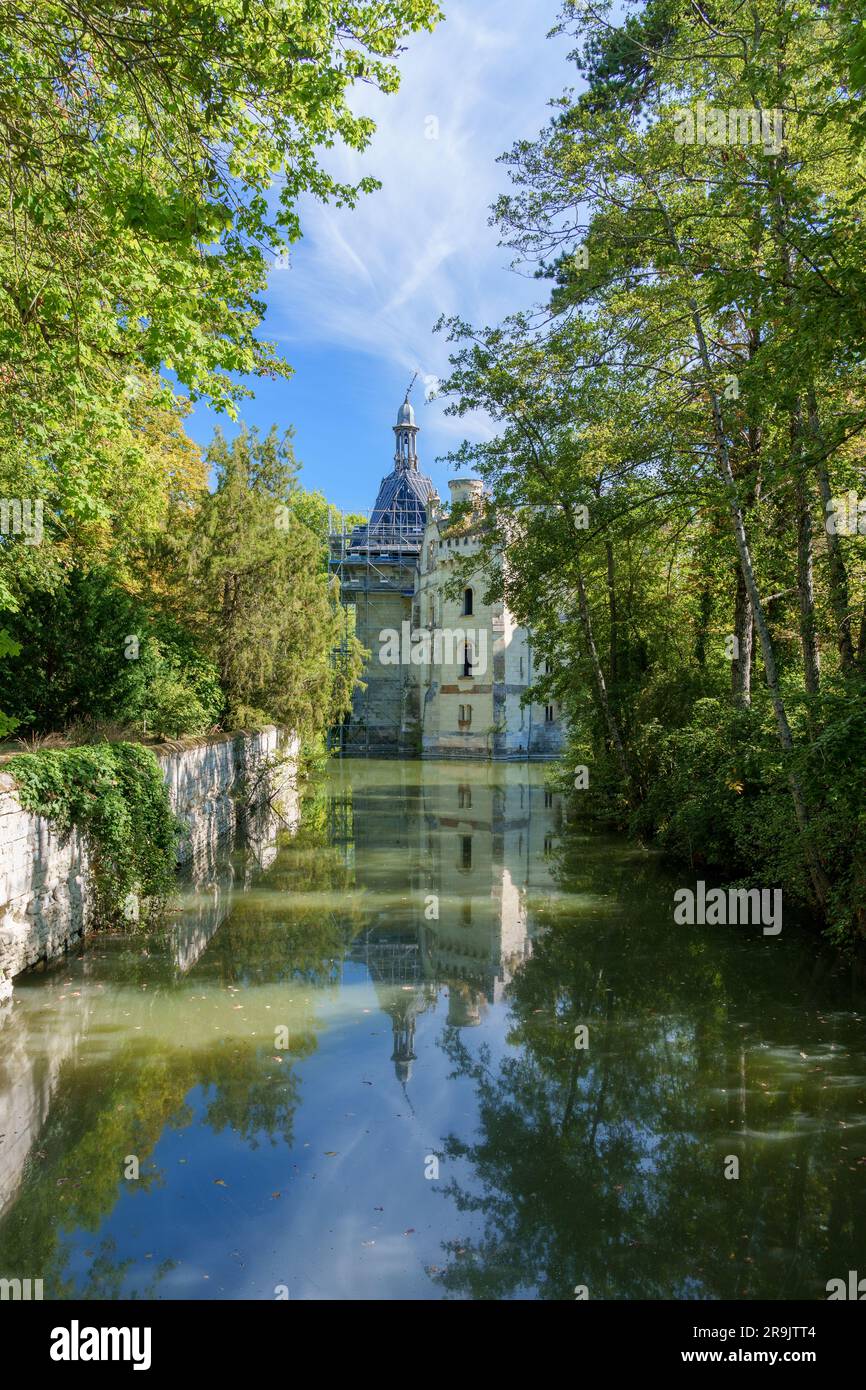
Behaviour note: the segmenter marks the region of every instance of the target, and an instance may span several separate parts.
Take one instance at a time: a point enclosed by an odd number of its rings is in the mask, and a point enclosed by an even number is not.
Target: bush
[[[797,776],[808,805],[811,841],[829,878],[828,934],[840,945],[866,933],[866,690],[857,682],[833,682],[828,678],[820,695],[790,700],[796,745],[788,766],[783,760],[765,700],[737,713],[719,700],[699,699],[687,727],[666,732],[657,723],[642,731],[640,753],[646,771],[646,799],[634,813],[630,829],[646,838],[655,837],[667,856],[694,867],[762,886],[781,885],[788,901],[814,909],[814,895],[788,785],[789,772]]]
[[[189,634],[177,622],[153,615],[145,604],[119,586],[107,571],[96,569],[86,571],[74,570],[57,589],[35,588],[22,598],[20,613],[10,615],[8,623],[19,650],[0,663],[0,708],[23,728],[42,732],[61,729],[82,720],[99,725],[109,722],[126,730],[174,735],[201,733],[220,720],[223,702],[216,668],[201,655]]]

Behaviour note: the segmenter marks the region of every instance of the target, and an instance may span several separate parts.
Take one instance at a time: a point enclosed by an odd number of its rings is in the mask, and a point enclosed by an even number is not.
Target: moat
[[[826,1282],[866,1268],[866,999],[847,969],[791,926],[773,938],[749,927],[675,926],[671,910],[678,879],[638,846],[571,826],[542,765],[344,760],[333,764],[304,807],[300,830],[273,823],[270,835],[226,853],[209,876],[183,880],[168,928],[151,936],[96,937],[49,972],[18,977],[14,1001],[0,1013],[0,1277],[43,1280],[45,1297],[244,1299],[573,1299],[579,1287],[592,1298],[826,1298]]]

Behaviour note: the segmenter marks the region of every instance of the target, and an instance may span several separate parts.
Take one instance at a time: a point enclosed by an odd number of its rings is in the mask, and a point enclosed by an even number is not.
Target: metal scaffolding
[[[425,523],[418,510],[395,508],[384,512],[380,501],[367,515],[366,522],[349,528],[342,513],[338,524],[331,523],[329,530],[329,573],[337,580],[344,616],[342,640],[332,649],[331,661],[347,669],[351,639],[357,630],[360,608],[364,632],[369,630],[371,596],[387,594],[413,598],[415,594],[415,572],[420,554]],[[346,743],[346,722],[329,731],[328,749],[344,754]],[[357,716],[363,719],[365,734],[364,752],[369,753],[369,686],[363,690],[361,708]],[[405,571],[411,567],[413,583],[407,584]]]

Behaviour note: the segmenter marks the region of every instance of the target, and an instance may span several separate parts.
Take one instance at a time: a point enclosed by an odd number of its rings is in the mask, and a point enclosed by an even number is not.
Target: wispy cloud
[[[284,345],[290,358],[296,345],[313,343],[367,353],[387,363],[402,380],[416,370],[431,378],[447,370],[447,344],[430,331],[440,315],[458,314],[475,322],[489,322],[533,300],[539,288],[508,271],[509,252],[497,246],[497,231],[488,225],[489,206],[507,183],[506,171],[495,160],[516,139],[533,135],[547,118],[546,102],[572,79],[565,58],[568,43],[544,38],[558,11],[557,0],[445,0],[448,18],[433,35],[417,37],[401,64],[401,91],[388,98],[368,88],[358,92],[354,105],[375,118],[378,130],[370,150],[360,157],[345,151],[333,152],[333,171],[346,179],[372,172],[384,185],[352,211],[324,207],[311,201],[303,210],[304,241],[293,252],[291,270],[274,272],[270,282],[268,332]],[[456,434],[487,432],[483,421],[448,421],[437,406],[428,413],[429,439],[437,448],[448,447]]]

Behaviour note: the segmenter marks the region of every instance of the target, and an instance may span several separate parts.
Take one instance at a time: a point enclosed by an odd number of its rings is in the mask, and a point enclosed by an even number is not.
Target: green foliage
[[[576,802],[658,840],[671,855],[724,876],[780,885],[839,941],[866,936],[864,852],[865,783],[854,747],[866,717],[866,565],[861,534],[838,534],[827,524],[834,497],[862,490],[865,424],[862,211],[866,190],[862,145],[864,48],[857,7],[782,6],[763,0],[726,16],[724,25],[686,0],[651,0],[615,23],[609,9],[565,1],[558,32],[572,35],[583,87],[562,94],[537,141],[520,140],[505,157],[513,188],[495,204],[494,219],[520,265],[551,284],[548,304],[486,328],[451,319],[451,414],[485,411],[496,424],[495,437],[455,450],[451,462],[483,475],[492,511],[484,550],[493,592],[533,631],[536,657],[549,660],[552,672],[535,681],[535,697],[561,700],[573,730],[569,762],[590,767],[589,789]]]
[[[750,884],[782,883],[792,899],[805,907],[811,896],[801,848],[791,832],[790,804],[784,768],[775,741],[769,709],[732,710],[723,700],[699,700],[687,725],[671,731],[656,723],[642,730],[642,750],[648,790],[645,801],[635,810],[630,827],[639,835],[654,836],[665,852],[675,859],[724,877],[738,872]],[[833,884],[826,919],[831,937],[842,944],[863,920],[866,859],[866,815],[863,808],[863,788],[866,775],[866,694],[863,688],[833,681],[817,700],[803,700],[800,709],[805,734],[798,744],[794,767],[809,795],[809,834]],[[820,730],[812,739],[805,735],[809,725]]]
[[[146,603],[121,587],[110,571],[103,567],[84,571],[74,568],[62,584],[21,590],[19,610],[7,619],[18,649],[0,667],[0,701],[20,726],[43,732],[59,730],[79,720],[112,722],[143,733],[178,735],[203,732],[218,720],[223,702],[216,671],[197,650],[188,632],[170,619],[156,615]]]
[[[22,806],[33,814],[45,816],[62,832],[80,831],[89,856],[96,925],[116,925],[131,916],[126,909],[131,894],[158,904],[170,890],[174,880],[176,827],[160,767],[152,752],[136,744],[104,744],[87,747],[16,755],[5,764],[5,770],[15,779]]]
[[[357,84],[395,92],[404,38],[441,18],[435,0],[181,0],[166,8],[36,1],[7,15],[0,36],[0,130],[7,156],[0,167],[0,497],[43,507],[40,544],[12,532],[0,536],[0,613],[11,644],[0,651],[0,735],[113,726],[137,734],[176,736],[203,732],[216,723],[287,722],[314,738],[347,707],[359,662],[332,668],[336,604],[327,582],[327,529],[334,512],[323,495],[298,488],[285,444],[253,442],[249,468],[217,438],[208,460],[218,474],[217,496],[209,497],[204,460],[182,425],[193,401],[202,399],[235,417],[250,377],[288,375],[291,369],[259,334],[273,259],[301,235],[299,204],[307,196],[349,208],[378,185],[369,175],[342,181],[324,167],[335,144],[361,153],[370,143],[375,124],[351,108]],[[274,527],[276,504],[285,505],[288,529]]]
[[[0,662],[4,657],[20,655],[20,644],[13,639],[5,628],[0,628]],[[4,737],[17,727],[19,721],[7,715],[0,709],[0,738]]]
[[[229,446],[219,432],[207,455],[216,475],[216,488],[202,503],[190,545],[190,581],[198,611],[197,632],[202,647],[218,669],[230,724],[238,728],[271,720],[292,728],[305,738],[322,734],[349,706],[352,688],[361,668],[357,642],[344,669],[332,663],[331,654],[340,637],[341,612],[324,563],[328,532],[311,523],[310,497],[298,485],[290,432],[281,437],[274,428],[264,437],[244,427]]]
[[[150,729],[172,737],[201,733],[212,721],[205,706],[184,674],[170,669],[161,670],[150,687],[146,709],[146,720]],[[221,703],[217,689],[215,702],[217,709]]]
[[[0,495],[41,496],[62,525],[105,521],[116,507],[108,465],[128,427],[131,395],[145,378],[170,370],[189,392],[231,412],[248,392],[239,377],[287,375],[289,368],[258,334],[264,310],[262,295],[275,254],[300,236],[299,202],[306,196],[348,207],[377,186],[371,176],[341,182],[325,169],[322,156],[337,143],[357,152],[369,145],[375,124],[350,108],[351,89],[360,82],[390,93],[398,86],[397,62],[405,35],[434,26],[440,14],[433,0],[181,0],[168,6],[119,6],[98,0],[83,6],[60,0],[35,0],[25,7],[5,7],[0,39],[0,139],[7,156],[0,167]]]

